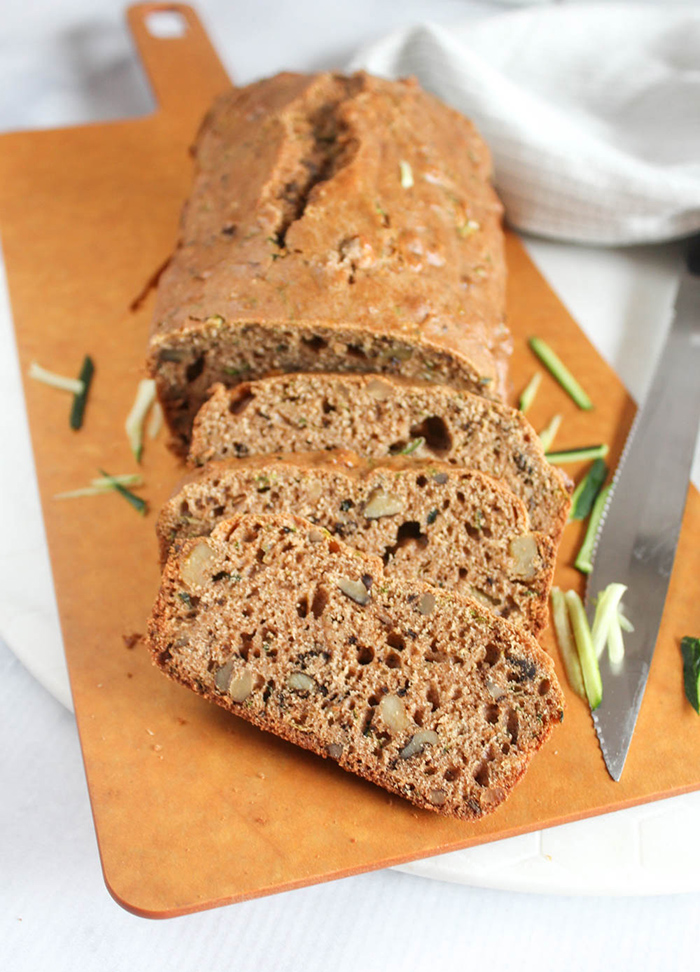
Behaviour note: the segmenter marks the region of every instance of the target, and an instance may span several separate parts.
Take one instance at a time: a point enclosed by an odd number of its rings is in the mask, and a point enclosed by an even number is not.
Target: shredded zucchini
[[[574,491],[569,519],[571,521],[586,519],[590,514],[596,498],[602,487],[608,472],[608,467],[602,458],[597,458],[593,463],[587,473],[581,480]]]
[[[533,403],[542,379],[542,372],[536,372],[532,377],[523,391],[519,400],[519,409],[524,415]]]
[[[609,450],[608,444],[598,444],[600,445],[589,446],[555,452],[546,452],[546,458],[553,464],[564,464],[606,457]]]
[[[591,709],[595,710],[601,703],[603,690],[599,667],[592,640],[591,632],[581,599],[576,591],[570,590],[564,594],[566,602],[581,666],[582,674],[586,693]]]
[[[139,383],[135,400],[131,410],[126,420],[125,427],[131,450],[136,460],[140,464],[143,445],[143,429],[146,416],[155,400],[156,394],[155,380],[151,379],[143,379]]]
[[[539,434],[543,450],[546,452],[550,449],[560,427],[563,418],[561,414],[558,414],[553,417],[549,423]]]
[[[400,179],[402,188],[407,189],[412,188],[414,184],[413,172],[410,163],[403,160],[399,161],[400,175]]]
[[[625,585],[617,583],[611,583],[598,596],[592,629],[592,637],[596,658],[600,659],[606,644],[612,649],[610,656],[611,663],[620,662],[624,653],[618,613],[618,608],[622,597],[627,589]],[[615,662],[612,656],[615,655]]]
[[[558,587],[552,587],[551,594],[552,614],[556,638],[562,658],[568,681],[574,692],[582,698],[586,700],[586,695],[581,666],[572,631],[564,593]]]
[[[404,456],[408,456],[419,450],[425,443],[425,437],[417,437],[416,439],[409,441],[405,447],[399,451],[398,455]]]
[[[683,661],[684,688],[687,699],[696,712],[700,713],[700,638],[689,636],[684,636],[681,642],[681,649]]]
[[[85,383],[80,379],[69,378],[50,371],[43,368],[35,362],[31,362],[28,372],[29,377],[52,387],[69,392],[75,395],[82,395],[85,389]]]
[[[101,475],[110,483],[111,488],[118,492],[128,502],[142,515],[145,515],[148,509],[146,501],[132,492],[116,479],[115,477],[111,476],[103,470],[100,470]]]
[[[591,400],[569,370],[557,355],[545,341],[537,337],[532,337],[529,341],[530,348],[577,405],[584,410],[591,410],[593,406]]]
[[[599,526],[611,487],[609,485],[601,490],[595,501],[584,539],[575,561],[575,567],[583,573],[590,573],[592,569],[592,557]]]
[[[115,488],[112,481],[117,482],[126,487],[143,485],[143,477],[139,474],[121,474],[110,478],[100,477],[94,478],[88,486],[69,491],[59,493],[54,495],[53,499],[64,499],[77,498],[86,496],[105,495]]]
[[[631,634],[635,630],[634,626],[627,617],[625,611],[624,604],[621,603],[618,608],[618,619],[622,630]]]
[[[80,373],[79,378],[83,385],[81,392],[76,394],[74,398],[69,420],[71,428],[77,431],[82,427],[85,409],[94,373],[94,364],[90,355],[86,355],[83,361]]]

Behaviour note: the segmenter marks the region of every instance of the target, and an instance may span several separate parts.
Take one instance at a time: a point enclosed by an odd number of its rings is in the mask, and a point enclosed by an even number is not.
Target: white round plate
[[[400,869],[416,875],[477,886],[543,893],[644,895],[700,890],[700,844],[695,838],[700,807],[700,792],[403,865]],[[0,265],[0,380],[5,393],[0,419],[4,455],[14,457],[0,466],[0,526],[4,540],[0,547],[0,632],[15,654],[46,689],[69,709],[72,705],[22,392],[4,276]],[[669,316],[679,249],[673,246],[622,250],[601,250],[530,241],[529,250],[604,356],[617,366],[632,393],[638,396],[645,386]]]

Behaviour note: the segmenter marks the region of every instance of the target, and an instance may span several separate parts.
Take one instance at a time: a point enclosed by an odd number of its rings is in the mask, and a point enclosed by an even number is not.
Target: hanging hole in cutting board
[[[146,27],[152,36],[159,39],[170,39],[183,37],[187,32],[187,22],[184,16],[176,10],[165,8],[149,12],[145,18]]]

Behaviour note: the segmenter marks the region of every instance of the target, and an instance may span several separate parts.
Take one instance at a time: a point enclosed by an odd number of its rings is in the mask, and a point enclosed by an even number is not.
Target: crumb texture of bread
[[[371,465],[351,453],[324,452],[254,457],[210,463],[183,482],[161,512],[157,527],[162,563],[172,548],[191,538],[211,533],[219,522],[234,515],[254,513],[296,513],[363,552],[383,557],[386,575],[422,581],[477,598],[492,611],[536,635],[546,626],[549,594],[555,563],[555,545],[548,536],[532,531],[524,504],[501,484],[482,473],[448,465],[398,458]]]
[[[501,805],[563,715],[563,699],[551,661],[530,635],[483,609],[480,602],[424,584],[387,577],[380,558],[360,553],[300,517],[244,515],[221,522],[209,537],[189,540],[168,559],[148,629],[148,644],[155,663],[169,676],[248,721],[312,751],[422,807],[465,819],[476,819]]]
[[[183,214],[180,244],[160,279],[150,345],[149,366],[176,440],[185,446],[195,414],[215,380],[230,385],[272,373],[341,371],[400,374],[469,389],[496,398],[502,394],[510,339],[504,323],[505,271],[501,205],[491,185],[489,151],[469,121],[421,89],[414,80],[388,81],[360,73],[347,77],[336,74],[303,75],[287,73],[229,92],[218,99],[202,125],[194,150],[196,170],[192,193]]]
[[[568,480],[546,460],[538,435],[520,411],[470,393],[434,384],[418,383],[382,376],[323,374],[291,374],[244,383],[232,390],[217,384],[196,418],[190,452],[190,464],[201,465],[207,461],[268,453],[348,449],[364,457],[377,458],[408,451],[413,459],[430,459],[478,470],[502,482],[526,504],[533,529],[548,534],[557,544],[568,518],[571,500]]]

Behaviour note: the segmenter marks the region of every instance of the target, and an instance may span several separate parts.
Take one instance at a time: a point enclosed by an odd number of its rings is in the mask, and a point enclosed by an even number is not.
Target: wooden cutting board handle
[[[203,96],[210,99],[231,87],[231,81],[194,10],[186,4],[148,2],[131,5],[126,12],[127,21],[142,62],[145,68],[158,105],[158,111],[170,115],[177,114],[179,121],[191,115],[195,120],[201,116]],[[159,13],[173,14],[181,19],[183,30],[179,36],[157,36],[148,24],[151,16]]]

